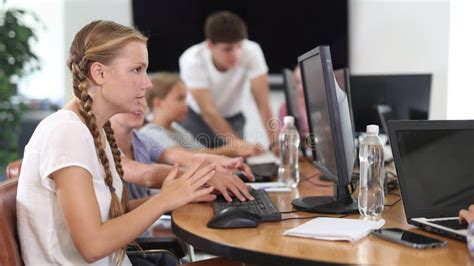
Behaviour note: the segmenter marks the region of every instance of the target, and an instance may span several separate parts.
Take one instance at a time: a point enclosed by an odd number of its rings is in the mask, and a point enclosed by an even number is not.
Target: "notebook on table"
[[[456,239],[466,241],[467,224],[460,225],[458,217],[459,210],[468,208],[470,204],[474,204],[474,120],[414,121],[388,121],[389,135],[399,182],[400,190],[408,223],[429,231],[444,235]]]

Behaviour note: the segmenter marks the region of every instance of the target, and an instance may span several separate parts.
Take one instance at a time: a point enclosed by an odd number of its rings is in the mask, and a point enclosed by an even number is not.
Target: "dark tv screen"
[[[207,16],[217,11],[228,10],[240,15],[248,26],[249,39],[257,42],[261,46],[271,73],[280,74],[282,68],[292,68],[296,65],[298,56],[319,45],[325,44],[330,46],[334,68],[348,67],[348,0],[333,0],[313,1],[305,0],[283,1],[220,0],[132,0],[134,26],[149,36],[149,47],[150,71],[178,71],[178,59],[184,50],[191,46],[204,40],[203,24]]]

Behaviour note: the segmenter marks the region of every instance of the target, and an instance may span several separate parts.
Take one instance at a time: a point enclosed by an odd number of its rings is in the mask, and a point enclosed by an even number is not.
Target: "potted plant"
[[[19,134],[21,118],[21,113],[26,109],[25,105],[18,101],[16,83],[22,78],[40,68],[39,60],[35,53],[31,50],[31,45],[37,38],[33,28],[25,23],[26,18],[32,18],[34,22],[39,22],[37,16],[31,12],[14,8],[6,8],[4,4],[0,9],[0,177],[5,173],[5,167],[9,162],[19,159],[17,153],[18,138]]]

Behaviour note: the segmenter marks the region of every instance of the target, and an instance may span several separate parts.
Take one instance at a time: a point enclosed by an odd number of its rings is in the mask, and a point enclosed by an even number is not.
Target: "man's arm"
[[[263,152],[262,147],[258,144],[247,143],[241,138],[238,135],[220,113],[214,103],[211,95],[207,89],[194,89],[190,90],[192,95],[198,104],[201,111],[202,118],[206,123],[215,133],[220,135],[220,137],[224,138],[225,143],[230,146],[231,149],[236,149],[241,151],[241,153],[249,156],[258,154]]]
[[[252,94],[255,100],[257,106],[259,110],[262,122],[266,130],[269,141],[271,147],[277,144],[278,138],[278,125],[272,123],[272,114],[269,102],[269,85],[268,78],[267,74],[262,74],[256,78],[251,81]]]

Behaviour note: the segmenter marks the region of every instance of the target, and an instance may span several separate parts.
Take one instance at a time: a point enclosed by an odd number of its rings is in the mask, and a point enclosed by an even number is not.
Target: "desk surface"
[[[273,265],[314,265],[318,263],[367,264],[411,264],[415,265],[424,264],[466,264],[471,261],[467,249],[466,243],[426,232],[416,228],[406,223],[402,202],[400,201],[391,207],[385,207],[383,217],[386,221],[385,227],[398,227],[448,241],[448,247],[424,250],[418,250],[406,247],[369,236],[354,243],[316,240],[281,235],[283,232],[307,221],[307,219],[262,223],[256,228],[234,229],[215,229],[207,228],[206,224],[213,214],[211,203],[197,203],[189,204],[178,209],[173,212],[173,231],[176,235],[197,248],[215,255],[228,257],[246,262]],[[319,180],[318,173],[308,162],[302,162],[301,171],[306,177],[292,193],[269,193],[271,198],[281,211],[292,210],[291,200],[298,197],[312,195],[332,195],[332,187],[330,183]],[[283,217],[296,217],[315,216],[315,213],[297,212]],[[396,201],[399,197],[390,193],[385,200],[388,205]],[[360,218],[357,214],[348,216],[348,218]]]

